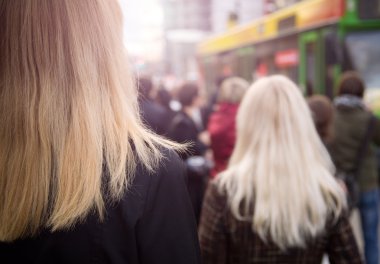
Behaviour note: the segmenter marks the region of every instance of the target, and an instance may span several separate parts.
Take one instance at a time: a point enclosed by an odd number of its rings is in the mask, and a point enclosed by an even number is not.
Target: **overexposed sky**
[[[120,2],[124,16],[124,41],[130,55],[149,60],[159,60],[162,54],[163,40],[163,13],[162,8],[159,2],[161,0],[120,0]]]

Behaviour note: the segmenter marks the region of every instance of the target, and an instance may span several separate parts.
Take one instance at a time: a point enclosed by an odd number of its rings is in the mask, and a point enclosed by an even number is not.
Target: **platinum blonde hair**
[[[116,0],[25,0],[0,1],[0,22],[1,26],[0,52],[0,241],[11,241],[21,237],[33,235],[42,228],[54,230],[68,228],[85,217],[92,210],[97,211],[102,219],[105,200],[118,200],[131,183],[138,160],[149,170],[153,170],[158,164],[161,157],[159,146],[178,146],[154,135],[144,128],[138,114],[137,93],[128,66],[122,38],[122,14]],[[102,191],[103,187],[109,190],[107,198]]]
[[[218,103],[225,102],[235,104],[239,104],[242,99],[249,86],[249,83],[245,80],[241,78],[237,77],[232,77],[223,81],[220,90],[219,94],[217,99]]]
[[[323,232],[327,219],[331,217],[336,219],[341,213],[345,206],[345,197],[343,191],[333,176],[334,168],[330,158],[315,129],[309,109],[298,87],[287,78],[280,76],[273,76],[260,79],[249,88],[240,106],[237,117],[237,141],[227,169],[219,177],[219,187],[226,190],[233,215],[240,220],[248,220],[252,222],[252,229],[259,234],[261,238],[265,240],[269,238],[282,249],[297,246],[301,247],[305,246],[308,239],[314,237]]]

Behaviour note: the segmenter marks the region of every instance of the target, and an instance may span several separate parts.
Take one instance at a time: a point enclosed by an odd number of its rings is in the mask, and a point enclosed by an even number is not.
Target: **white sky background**
[[[124,16],[124,42],[130,55],[147,60],[158,60],[161,58],[163,49],[163,13],[162,8],[159,2],[161,0],[120,0],[120,2]]]

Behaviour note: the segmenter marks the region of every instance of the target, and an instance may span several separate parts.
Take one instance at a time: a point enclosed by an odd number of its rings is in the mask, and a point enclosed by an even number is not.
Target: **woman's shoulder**
[[[146,200],[146,196],[154,189],[159,187],[164,188],[170,183],[172,184],[179,179],[184,179],[185,166],[183,162],[179,157],[175,150],[160,146],[159,149],[160,155],[160,159],[154,167],[150,168],[144,165],[142,161],[137,160],[137,166],[132,180],[124,195],[124,200],[128,200],[132,196],[139,196],[140,200]]]
[[[222,187],[221,183],[221,179],[219,178],[214,178],[214,179],[210,181],[208,185],[208,189],[216,196],[221,198],[224,197],[225,199],[226,195],[226,191],[225,188]],[[219,174],[218,176],[220,176]]]
[[[180,159],[175,151],[165,148],[161,148],[160,150],[162,157],[157,166],[150,170],[144,166],[141,162],[137,164],[136,172],[131,183],[123,195],[122,199],[117,203],[110,203],[107,208],[109,218],[116,217],[120,213],[131,223],[136,223],[141,218],[149,212],[150,212],[159,204],[165,203],[169,196],[173,196],[173,190],[177,189],[180,190],[184,189],[185,176],[185,172],[183,163]]]
[[[205,197],[205,203],[211,204],[215,207],[220,208],[218,209],[225,210],[227,207],[227,200],[228,202],[227,194],[226,190],[220,185],[220,179],[216,178],[212,180],[208,183],[208,184]]]
[[[139,164],[136,173],[132,188],[138,188],[143,185],[147,186],[146,193],[147,191],[148,201],[150,201],[149,197],[154,197],[159,194],[165,194],[165,192],[170,192],[170,188],[178,188],[178,185],[183,185],[185,182],[185,164],[180,158],[178,154],[175,150],[162,147],[160,149],[161,154],[161,158],[157,166],[150,170],[145,167],[141,164]]]
[[[195,125],[191,118],[184,113],[185,112],[179,111],[181,112],[176,113],[172,119],[170,123],[169,132],[168,134],[169,138],[176,139],[182,135],[179,135],[184,133],[182,132],[192,131],[195,127]]]
[[[183,173],[185,166],[183,162],[180,158],[178,154],[175,150],[163,147],[160,147],[159,150],[161,153],[161,157],[156,167],[155,167],[150,170],[143,165],[144,164],[139,163],[136,171],[135,180],[137,183],[140,180],[149,182],[153,180],[154,182],[161,181],[169,181],[174,180],[179,177],[183,177]]]
[[[175,150],[166,148],[161,148],[162,159],[158,167],[157,168],[157,174],[163,177],[169,178],[172,177],[176,178],[178,176],[184,176],[183,173],[185,170],[185,165],[183,161]]]

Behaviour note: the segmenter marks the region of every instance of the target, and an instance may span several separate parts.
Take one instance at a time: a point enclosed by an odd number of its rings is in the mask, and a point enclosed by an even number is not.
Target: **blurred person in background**
[[[122,32],[122,15],[117,1],[109,0],[52,1],[48,0],[14,0],[0,2],[0,130],[0,263],[184,263],[200,263],[196,226],[186,188],[182,162],[172,149],[182,149],[180,145],[165,140],[153,134],[144,128],[138,112],[137,92],[132,80],[124,48]]]
[[[358,207],[360,214],[364,240],[364,247],[366,263],[371,264],[378,264],[378,232],[379,210],[379,197],[377,164],[374,144],[380,146],[380,123],[366,107],[363,101],[363,96],[365,88],[362,80],[358,74],[354,72],[348,72],[343,75],[338,88],[338,96],[334,101],[336,111],[336,115],[334,125],[335,136],[331,146],[331,153],[338,171],[357,171],[356,179],[360,192],[359,196]],[[369,143],[365,152],[358,155],[359,151],[362,147],[366,139]],[[356,160],[360,157],[362,161],[360,168],[356,168],[358,165]]]
[[[202,131],[202,125],[200,121],[196,122],[194,116],[199,116],[201,104],[200,89],[195,83],[187,82],[181,86],[177,93],[177,100],[181,103],[182,108],[172,120],[168,133],[168,137],[173,140],[180,143],[190,143],[187,153],[182,153],[181,157],[187,163],[188,185],[188,190],[193,207],[195,216],[198,224],[202,204],[205,187],[209,172],[208,164],[205,155],[208,149],[209,139],[207,134]]]
[[[165,110],[164,107],[159,104],[152,99],[153,84],[150,77],[143,76],[143,77],[138,78],[139,100],[139,104],[143,121],[146,125],[156,133],[160,135],[164,135],[167,129],[165,122],[166,120]]]
[[[240,102],[249,86],[248,82],[241,78],[236,77],[232,77],[225,80],[221,85],[217,100],[217,104],[215,110],[210,116],[208,124],[208,131],[210,135],[210,146],[213,152],[214,166],[210,175],[213,177],[218,173],[225,169],[234,147],[236,135],[235,122],[237,112]]]
[[[333,124],[334,122],[334,106],[331,100],[327,96],[323,95],[313,95],[307,98],[307,102],[311,111],[313,120],[317,131],[320,138],[327,149],[330,153],[331,144],[334,138]],[[335,175],[339,183],[347,195],[349,195],[347,187],[343,179],[339,178],[335,171]],[[351,211],[348,212],[351,213]]]
[[[163,107],[164,111],[164,117],[162,121],[164,130],[164,135],[167,135],[170,125],[173,119],[177,112],[173,110],[171,106],[172,99],[172,95],[171,94],[166,88],[161,86],[157,91],[156,95],[156,99],[157,103],[161,105]]]
[[[199,231],[203,263],[313,263],[320,264],[324,253],[328,254],[331,263],[362,263],[356,243],[345,210],[346,206],[344,192],[332,174],[333,165],[316,131],[307,105],[298,87],[287,78],[280,76],[262,77],[250,87],[244,97],[238,111],[237,120],[237,140],[227,169],[210,183],[205,197]]]
[[[219,91],[224,80],[226,80],[228,78],[232,77],[232,76],[229,71],[227,74],[225,73],[219,76],[215,81],[214,90],[209,97],[207,104],[204,108],[203,111],[203,116],[205,127],[209,126],[208,125],[209,119],[211,115],[215,110],[217,102],[218,94],[219,96]]]
[[[311,111],[313,120],[317,131],[320,138],[330,154],[330,150],[334,137],[334,133],[333,128],[335,112],[334,106],[331,100],[327,96],[323,95],[313,95],[307,98],[307,102]],[[338,181],[341,185],[344,191],[347,192],[347,187],[344,182],[343,179],[337,178]]]
[[[180,143],[191,142],[192,144],[186,153],[182,153],[182,157],[185,161],[189,156],[200,156],[204,155],[208,147],[208,142],[207,137],[202,134],[202,121],[196,120],[195,116],[199,117],[199,110],[201,106],[200,88],[194,83],[189,82],[182,85],[177,92],[176,96],[182,107],[180,111],[176,114],[171,123],[168,133],[169,138]]]
[[[334,111],[334,107],[331,101],[327,96],[321,95],[313,95],[307,99],[307,102],[311,111],[315,126],[320,137],[322,141],[325,145],[327,149],[332,140],[334,135],[333,130]]]

